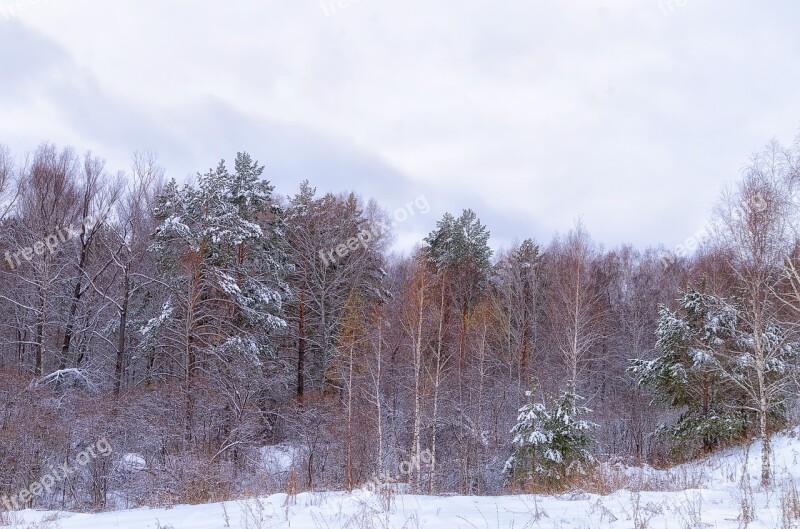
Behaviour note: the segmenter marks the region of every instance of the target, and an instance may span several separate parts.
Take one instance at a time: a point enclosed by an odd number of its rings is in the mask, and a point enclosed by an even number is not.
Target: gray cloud
[[[433,208],[427,216],[399,226],[401,245],[406,248],[431,228],[443,211],[472,207],[491,228],[496,246],[529,236],[546,239],[582,217],[595,237],[609,246],[626,240],[638,245],[679,243],[700,228],[723,182],[736,178],[749,153],[774,136],[789,141],[800,123],[799,65],[795,59],[800,43],[792,22],[800,16],[800,6],[786,0],[759,7],[743,0],[719,3],[690,0],[665,13],[659,0],[504,2],[428,0],[362,0],[325,14],[322,2],[237,1],[226,3],[201,1],[56,0],[26,9],[16,20],[0,21],[0,59],[3,69],[0,103],[0,139],[19,152],[45,140],[91,149],[123,167],[133,149],[156,149],[171,175],[180,177],[204,170],[244,148],[262,161],[281,194],[290,194],[305,177],[322,190],[352,190],[377,199],[390,210],[424,193]]]

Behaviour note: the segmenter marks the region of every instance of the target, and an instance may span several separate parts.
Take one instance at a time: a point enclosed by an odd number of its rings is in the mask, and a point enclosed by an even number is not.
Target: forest
[[[299,182],[296,190],[275,189],[260,162],[243,152],[184,183],[171,178],[154,153],[134,153],[129,168],[115,172],[98,156],[44,143],[26,155],[0,146],[0,497],[12,496],[63,463],[97,447],[104,457],[88,457],[72,472],[50,478],[39,493],[14,498],[22,508],[88,510],[219,502],[249,494],[356,489],[367,483],[399,482],[412,494],[498,495],[516,491],[555,491],[587,484],[600,461],[668,466],[757,438],[762,440],[760,481],[772,481],[769,435],[795,424],[800,344],[800,141],[787,146],[774,142],[749,157],[709,209],[708,224],[678,247],[601,246],[580,219],[569,232],[538,241],[520,225],[517,242],[506,248],[492,247],[490,229],[470,207],[431,220],[429,233],[411,252],[394,252],[390,213],[375,201],[352,192],[318,193],[312,181]],[[409,190],[410,208],[429,208],[425,198]]]

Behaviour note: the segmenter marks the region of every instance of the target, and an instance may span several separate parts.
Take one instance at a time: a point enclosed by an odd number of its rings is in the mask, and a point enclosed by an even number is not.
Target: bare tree
[[[288,326],[287,333],[295,345],[297,357],[296,382],[296,397],[301,401],[308,386],[323,391],[328,383],[326,376],[337,355],[336,340],[341,327],[345,304],[353,289],[359,289],[367,303],[383,297],[380,285],[383,278],[383,255],[390,235],[385,215],[374,202],[365,204],[353,194],[335,196],[330,194],[315,198],[316,190],[304,182],[298,194],[290,199],[286,209],[287,236],[284,240],[285,249],[295,267],[288,280],[291,295],[286,306]]]
[[[65,262],[60,254],[68,240],[68,228],[73,227],[77,219],[78,191],[76,181],[78,170],[78,159],[71,149],[65,149],[59,153],[53,145],[41,145],[24,175],[25,182],[20,199],[20,220],[17,243],[22,248],[34,249],[34,253],[21,250],[23,257],[29,257],[30,266],[18,259],[17,264],[35,293],[32,306],[27,307],[35,316],[33,336],[34,356],[34,375],[42,376],[45,359],[47,331],[54,324],[50,307],[54,300],[56,284],[63,279]],[[41,251],[35,251],[38,242]]]
[[[150,237],[155,228],[153,213],[157,193],[161,186],[164,172],[155,154],[138,152],[133,155],[131,175],[120,173],[117,186],[122,189],[121,196],[113,202],[114,208],[109,214],[108,235],[101,242],[105,250],[106,266],[112,270],[107,280],[99,283],[95,280],[90,281],[91,286],[113,306],[117,316],[117,339],[114,345],[115,352],[113,384],[115,396],[119,397],[122,388],[127,359],[131,299],[141,290],[152,284],[155,270],[147,270],[148,256]]]
[[[762,485],[769,485],[772,479],[769,417],[775,406],[785,401],[791,378],[789,374],[794,368],[792,361],[787,361],[787,352],[795,348],[793,335],[781,326],[781,304],[777,295],[784,277],[785,265],[795,243],[791,186],[796,176],[796,154],[773,144],[754,158],[737,187],[724,193],[723,198],[716,210],[716,243],[730,247],[733,254],[730,266],[737,280],[734,289],[735,297],[741,300],[739,310],[740,320],[736,330],[737,339],[721,354],[729,361],[718,364],[729,379],[748,396],[744,408],[757,414],[759,436],[762,443]]]
[[[0,221],[6,218],[15,206],[18,197],[21,189],[19,175],[15,162],[10,150],[7,146],[0,144]]]
[[[425,264],[418,255],[413,272],[413,278],[408,286],[402,324],[409,341],[411,353],[412,392],[413,404],[412,418],[413,416],[411,447],[412,460],[419,461],[421,453],[422,408],[423,390],[421,377],[423,366],[425,345],[429,339],[427,326],[428,301],[426,295],[428,287],[427,269]],[[420,491],[420,471],[416,468],[412,474],[412,485],[415,491]]]
[[[581,223],[569,232],[565,240],[555,242],[548,252],[550,268],[550,281],[547,297],[547,311],[549,315],[551,335],[556,349],[560,352],[566,367],[568,391],[575,392],[579,390],[586,365],[587,358],[603,337],[602,323],[604,316],[601,293],[591,279],[591,268],[598,251]]]
[[[83,296],[91,287],[89,283],[107,268],[108,263],[99,265],[97,270],[91,273],[89,269],[91,253],[106,222],[108,214],[120,195],[121,182],[111,185],[104,169],[105,162],[87,153],[84,158],[82,175],[77,185],[79,189],[77,253],[74,276],[71,280],[74,284],[69,302],[69,309],[66,319],[58,370],[63,370],[68,366],[70,351],[79,309]],[[76,366],[80,366],[83,354],[80,354],[75,362]]]

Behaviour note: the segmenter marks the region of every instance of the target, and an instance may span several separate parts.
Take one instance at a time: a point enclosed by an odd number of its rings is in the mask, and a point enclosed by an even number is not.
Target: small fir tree
[[[571,391],[565,391],[557,399],[553,399],[549,409],[543,404],[533,401],[535,388],[525,393],[531,401],[519,410],[517,425],[512,429],[514,452],[504,467],[512,482],[534,482],[542,484],[549,488],[563,488],[570,477],[585,475],[589,466],[595,462],[589,448],[592,442],[592,431],[596,425],[582,418],[591,411],[578,404],[584,399]]]

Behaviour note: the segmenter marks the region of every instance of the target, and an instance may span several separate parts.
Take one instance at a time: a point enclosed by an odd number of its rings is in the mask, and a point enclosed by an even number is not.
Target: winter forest
[[[136,153],[129,168],[116,173],[97,155],[46,143],[27,154],[0,148],[0,215],[0,496],[9,498],[51,469],[101,440],[111,453],[52,479],[41,493],[15,496],[11,507],[87,511],[219,502],[251,495],[358,489],[379,476],[413,494],[496,495],[602,489],[596,469],[611,462],[664,468],[759,439],[758,476],[763,486],[772,481],[770,435],[796,425],[800,339],[800,142],[787,146],[773,142],[750,157],[710,207],[709,223],[678,248],[600,245],[579,218],[570,231],[536,241],[521,229],[516,244],[494,251],[479,212],[468,208],[430,219],[429,235],[408,253],[392,252],[391,216],[375,200],[342,189],[338,194],[317,193],[313,181],[299,182],[296,189],[274,189],[261,161],[243,152],[186,182],[174,180],[153,153]],[[424,196],[413,207],[426,208]]]

